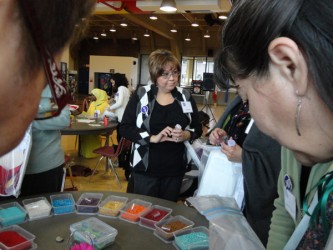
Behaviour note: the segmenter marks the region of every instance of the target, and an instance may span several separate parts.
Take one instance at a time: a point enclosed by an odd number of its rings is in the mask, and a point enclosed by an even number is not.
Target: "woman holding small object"
[[[230,161],[242,163],[242,170],[244,178],[244,205],[242,210],[248,222],[265,247],[267,244],[269,227],[273,211],[275,208],[273,204],[274,200],[277,196],[277,181],[280,170],[280,155],[281,147],[276,141],[264,134],[257,128],[255,123],[252,122],[247,103],[244,103],[238,94],[227,107],[225,111],[217,123],[215,129],[210,133],[209,140],[212,145],[221,145],[221,150],[227,157]],[[228,86],[224,85],[222,81],[219,81],[220,87],[227,88]]]
[[[132,96],[126,108],[120,127],[120,134],[134,143],[131,159],[132,167],[132,175],[134,182],[134,193],[157,197],[173,201],[177,201],[187,163],[185,152],[185,146],[182,142],[187,140],[192,141],[200,136],[202,132],[202,127],[198,119],[198,111],[195,102],[187,90],[178,87],[180,71],[180,64],[178,60],[170,51],[164,50],[156,50],[150,54],[148,62],[149,73],[153,84],[145,86],[139,87],[136,92]]]

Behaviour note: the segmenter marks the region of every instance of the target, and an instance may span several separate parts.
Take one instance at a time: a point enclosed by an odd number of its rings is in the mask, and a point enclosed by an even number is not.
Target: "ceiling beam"
[[[144,16],[140,15],[123,15],[124,17],[137,25],[156,33],[165,38],[171,40],[177,38],[170,32],[170,28],[172,27],[168,27],[160,22],[156,22],[156,24],[149,23]]]

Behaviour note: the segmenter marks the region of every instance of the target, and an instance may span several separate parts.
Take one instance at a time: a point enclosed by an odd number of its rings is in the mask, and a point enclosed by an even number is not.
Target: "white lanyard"
[[[311,217],[306,214],[305,214],[300,222],[297,226],[292,235],[289,239],[287,243],[284,248],[284,250],[292,250],[296,249],[298,245],[301,240],[307,229],[309,224],[310,218]],[[317,192],[316,192],[314,197],[308,210],[309,213],[311,214],[313,211],[318,202],[318,196]]]

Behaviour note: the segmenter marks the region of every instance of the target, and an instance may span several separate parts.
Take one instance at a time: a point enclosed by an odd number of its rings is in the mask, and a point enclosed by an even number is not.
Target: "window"
[[[180,85],[183,87],[190,87],[192,83],[192,80],[203,80],[203,73],[207,72],[212,73],[213,73],[214,63],[213,58],[203,57],[183,57],[182,60],[182,68],[180,81]]]

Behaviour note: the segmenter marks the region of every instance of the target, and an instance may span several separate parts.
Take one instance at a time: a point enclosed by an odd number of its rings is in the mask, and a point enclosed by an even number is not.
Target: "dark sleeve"
[[[281,147],[275,140],[264,134],[253,124],[243,144],[242,166],[244,180],[245,213],[249,223],[265,246],[267,242],[271,219],[274,208],[274,200],[278,197],[277,188],[277,183],[281,167]]]
[[[218,128],[225,129],[222,127],[228,117],[232,111],[242,100],[239,95],[236,95],[234,99],[228,104],[225,110],[215,125],[214,128],[207,133],[207,139],[206,144],[209,145],[210,145],[209,138],[210,133],[216,128]]]
[[[130,99],[127,105],[121,122],[119,126],[119,132],[121,136],[135,143],[137,143],[141,145],[145,145],[149,144],[150,139],[150,135],[147,130],[140,128],[139,129],[136,125],[137,113],[137,107],[140,100],[138,96],[135,92],[133,95],[131,95]]]
[[[202,126],[199,121],[199,117],[198,110],[196,103],[193,98],[194,97],[190,96],[190,101],[192,106],[193,112],[191,115],[192,120],[190,126],[191,129],[194,129],[194,131],[190,131],[191,133],[191,137],[190,141],[191,143],[196,139],[200,137],[202,133]]]

